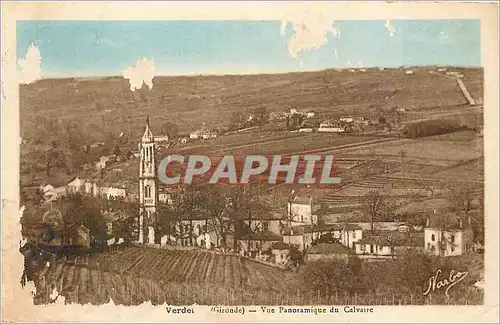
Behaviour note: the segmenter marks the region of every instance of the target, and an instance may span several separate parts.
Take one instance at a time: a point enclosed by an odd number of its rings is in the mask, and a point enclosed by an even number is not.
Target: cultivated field
[[[245,265],[233,267],[227,264],[234,262],[208,252],[184,251],[172,260],[176,253],[172,251],[143,249],[135,248],[110,255],[102,255],[101,262],[109,256],[109,262],[121,262],[112,268],[78,265],[53,262],[42,270],[35,283],[37,289],[34,299],[35,304],[46,304],[63,297],[66,303],[74,303],[98,305],[108,303],[111,299],[115,304],[136,305],[149,301],[153,304],[184,305],[198,304],[203,305],[345,305],[353,304],[362,305],[474,304],[481,304],[483,296],[481,291],[472,286],[479,278],[483,270],[482,255],[471,255],[456,257],[448,261],[457,263],[457,269],[466,268],[470,273],[469,279],[461,285],[460,293],[453,291],[449,299],[441,295],[429,296],[381,292],[376,294],[368,292],[357,294],[349,294],[344,291],[326,293],[322,290],[304,289],[289,281],[288,275],[273,273],[274,268],[258,264],[266,269],[264,273],[251,261],[244,261]],[[260,284],[255,285],[235,284],[234,277],[243,276],[246,271]],[[206,271],[205,262],[217,264],[218,269]],[[129,253],[145,253],[145,257],[130,257]],[[184,271],[172,276],[174,269]],[[235,272],[232,274],[224,272],[224,268]],[[275,289],[276,285],[283,285],[279,290]]]
[[[148,278],[156,281],[161,285],[171,282],[181,283],[185,282],[196,283],[206,283],[236,287],[243,286],[248,286],[256,288],[275,289],[283,289],[287,284],[288,273],[279,269],[270,267],[247,259],[240,259],[233,255],[225,255],[201,251],[169,250],[149,248],[132,247],[124,250],[110,254],[97,255],[92,258],[91,265],[103,270]]]

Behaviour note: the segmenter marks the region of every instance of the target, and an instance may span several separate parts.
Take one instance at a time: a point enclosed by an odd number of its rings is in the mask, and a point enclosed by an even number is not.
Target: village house
[[[355,120],[351,117],[343,117],[339,118],[339,121],[345,123],[353,123],[354,121]]]
[[[84,187],[85,181],[76,177],[76,178],[67,184],[67,190],[69,194],[83,193],[85,188]]]
[[[200,129],[189,134],[189,138],[192,139],[204,139],[215,138],[217,137],[217,133],[216,132],[205,129]]]
[[[471,252],[473,249],[473,231],[472,231],[470,218],[464,221],[460,216],[452,213],[440,214],[442,213],[434,213],[428,218],[424,229],[425,245],[425,250],[429,253],[436,255],[451,256],[461,255]]]
[[[352,252],[349,248],[338,243],[318,243],[310,248],[307,252],[305,256],[305,262],[312,262],[322,260],[337,260],[342,261],[347,263]]]
[[[376,231],[375,234],[368,234],[360,240],[355,243],[355,250],[357,255],[361,255],[365,257],[390,257],[402,254],[409,249],[422,250],[424,243],[424,238],[423,233],[407,233],[395,231]]]
[[[240,240],[238,241],[239,249],[243,251],[248,253],[250,257],[255,258],[263,252],[271,252],[273,245],[277,243],[282,242],[282,236],[278,234],[274,233],[270,231],[262,231],[245,236]]]
[[[169,233],[159,238],[161,247],[162,246],[170,244],[182,246],[189,246],[193,247],[196,246],[208,249],[221,245],[215,232],[209,225],[209,220],[206,216],[195,213],[186,213],[181,215],[177,215],[167,226],[166,232]]]
[[[288,227],[283,230],[282,238],[282,242],[296,248],[302,252],[307,251],[311,245],[313,240],[312,230],[312,226],[306,225],[300,225],[298,226]]]
[[[355,243],[363,238],[363,229],[359,225],[351,223],[335,223],[333,224],[325,224],[317,225],[311,228],[312,236],[314,240],[318,239],[323,235],[327,234],[331,234],[333,238],[337,239],[341,244],[353,250]]]
[[[251,220],[247,218],[244,220],[245,224],[249,227],[252,232],[264,231],[268,231],[278,235],[280,235],[283,227],[283,219],[281,214],[277,213],[273,213],[269,212],[270,213],[260,213],[252,216]]]
[[[337,123],[328,121],[323,121],[325,122],[320,123],[319,128],[316,130],[319,132],[337,132],[337,133],[346,131],[345,127],[342,126]]]
[[[167,135],[162,135],[156,136],[155,134],[154,138],[154,142],[158,144],[163,144],[169,142],[169,136]]]
[[[313,201],[312,197],[302,197],[294,196],[291,201],[287,203],[287,208],[291,224],[289,224],[290,226],[307,224],[310,225],[317,223],[317,215],[313,215]]]
[[[342,227],[341,224],[318,224],[314,226],[313,225],[312,230],[313,240],[318,240],[321,236],[329,234],[334,238],[340,241],[342,231]]]
[[[363,231],[361,227],[355,224],[351,224],[347,223],[348,224],[341,224],[341,226],[340,243],[352,249],[353,249],[355,243],[363,238]]]
[[[291,246],[282,242],[278,242],[273,244],[271,248],[271,252],[274,258],[274,262],[277,264],[281,265],[285,265],[289,262],[290,258],[290,252]]]
[[[164,203],[168,204],[169,205],[173,204],[173,201],[171,197],[171,194],[166,192],[160,192],[158,195],[158,201]]]
[[[126,196],[126,190],[123,188],[110,187],[106,195],[107,199],[115,198],[122,197],[120,198],[125,198]]]

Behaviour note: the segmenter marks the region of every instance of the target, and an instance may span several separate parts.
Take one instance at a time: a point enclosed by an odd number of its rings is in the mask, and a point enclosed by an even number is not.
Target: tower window
[[[263,229],[264,231],[268,231],[269,229],[269,222],[263,222]]]
[[[145,185],[144,190],[144,194],[145,198],[151,198],[151,187],[149,185]]]
[[[431,239],[433,241],[435,241],[435,236],[436,235],[432,234]]]

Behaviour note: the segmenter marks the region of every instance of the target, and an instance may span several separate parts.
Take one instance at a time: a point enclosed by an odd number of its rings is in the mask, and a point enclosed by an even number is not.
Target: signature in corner
[[[449,289],[464,279],[468,275],[468,271],[463,272],[452,270],[450,272],[448,278],[440,279],[439,275],[443,272],[439,268],[434,275],[429,278],[428,283],[428,289],[422,294],[425,296],[432,292],[436,291],[438,289],[446,287],[445,293],[446,297],[450,298],[448,294]]]

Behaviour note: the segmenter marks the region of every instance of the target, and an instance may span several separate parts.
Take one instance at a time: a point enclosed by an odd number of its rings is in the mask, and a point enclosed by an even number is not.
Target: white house
[[[282,238],[282,242],[291,246],[296,247],[300,251],[305,251],[311,246],[313,239],[312,230],[312,226],[303,225],[301,226],[294,226],[286,228],[283,231]]]
[[[320,132],[331,132],[340,133],[345,132],[345,128],[341,127],[322,127],[320,126],[317,131]]]
[[[100,159],[100,161],[96,163],[96,168],[99,169],[105,169],[108,161],[110,160],[110,157],[106,156],[101,156]]]
[[[355,224],[351,224],[347,223],[349,224],[342,224],[341,227],[340,243],[352,249],[353,249],[355,243],[363,238],[363,231],[361,227]]]
[[[126,196],[126,190],[122,188],[110,187],[109,188],[106,194],[107,199],[109,199],[113,197],[121,197],[125,198]]]
[[[170,205],[174,202],[173,201],[171,197],[171,194],[167,193],[159,193],[158,198],[159,201],[163,203],[166,203]]]
[[[84,187],[85,181],[76,177],[74,180],[68,183],[67,188],[69,193],[74,193],[83,192],[85,188]]]
[[[272,245],[271,252],[274,257],[275,264],[276,263],[282,265],[286,265],[290,259],[290,250],[291,246],[287,244],[281,242],[277,242]]]
[[[452,213],[443,214],[435,213],[427,219],[427,223],[424,229],[425,250],[429,253],[436,255],[453,256],[465,254],[471,252],[473,249],[473,233],[469,217],[466,221],[460,217]]]
[[[302,224],[309,224],[311,225],[317,222],[317,216],[312,214],[312,204],[313,202],[312,197],[297,197],[297,196],[292,199],[292,201],[287,203],[287,208],[290,220],[295,223]]]
[[[154,138],[154,142],[158,144],[161,144],[168,143],[169,139],[169,136],[167,135],[162,135],[158,136],[155,136]]]
[[[346,123],[350,123],[354,122],[354,119],[351,117],[341,117],[339,120],[342,122]]]
[[[218,135],[214,132],[207,130],[198,130],[193,132],[189,134],[190,139],[203,139],[216,138],[217,136]]]

